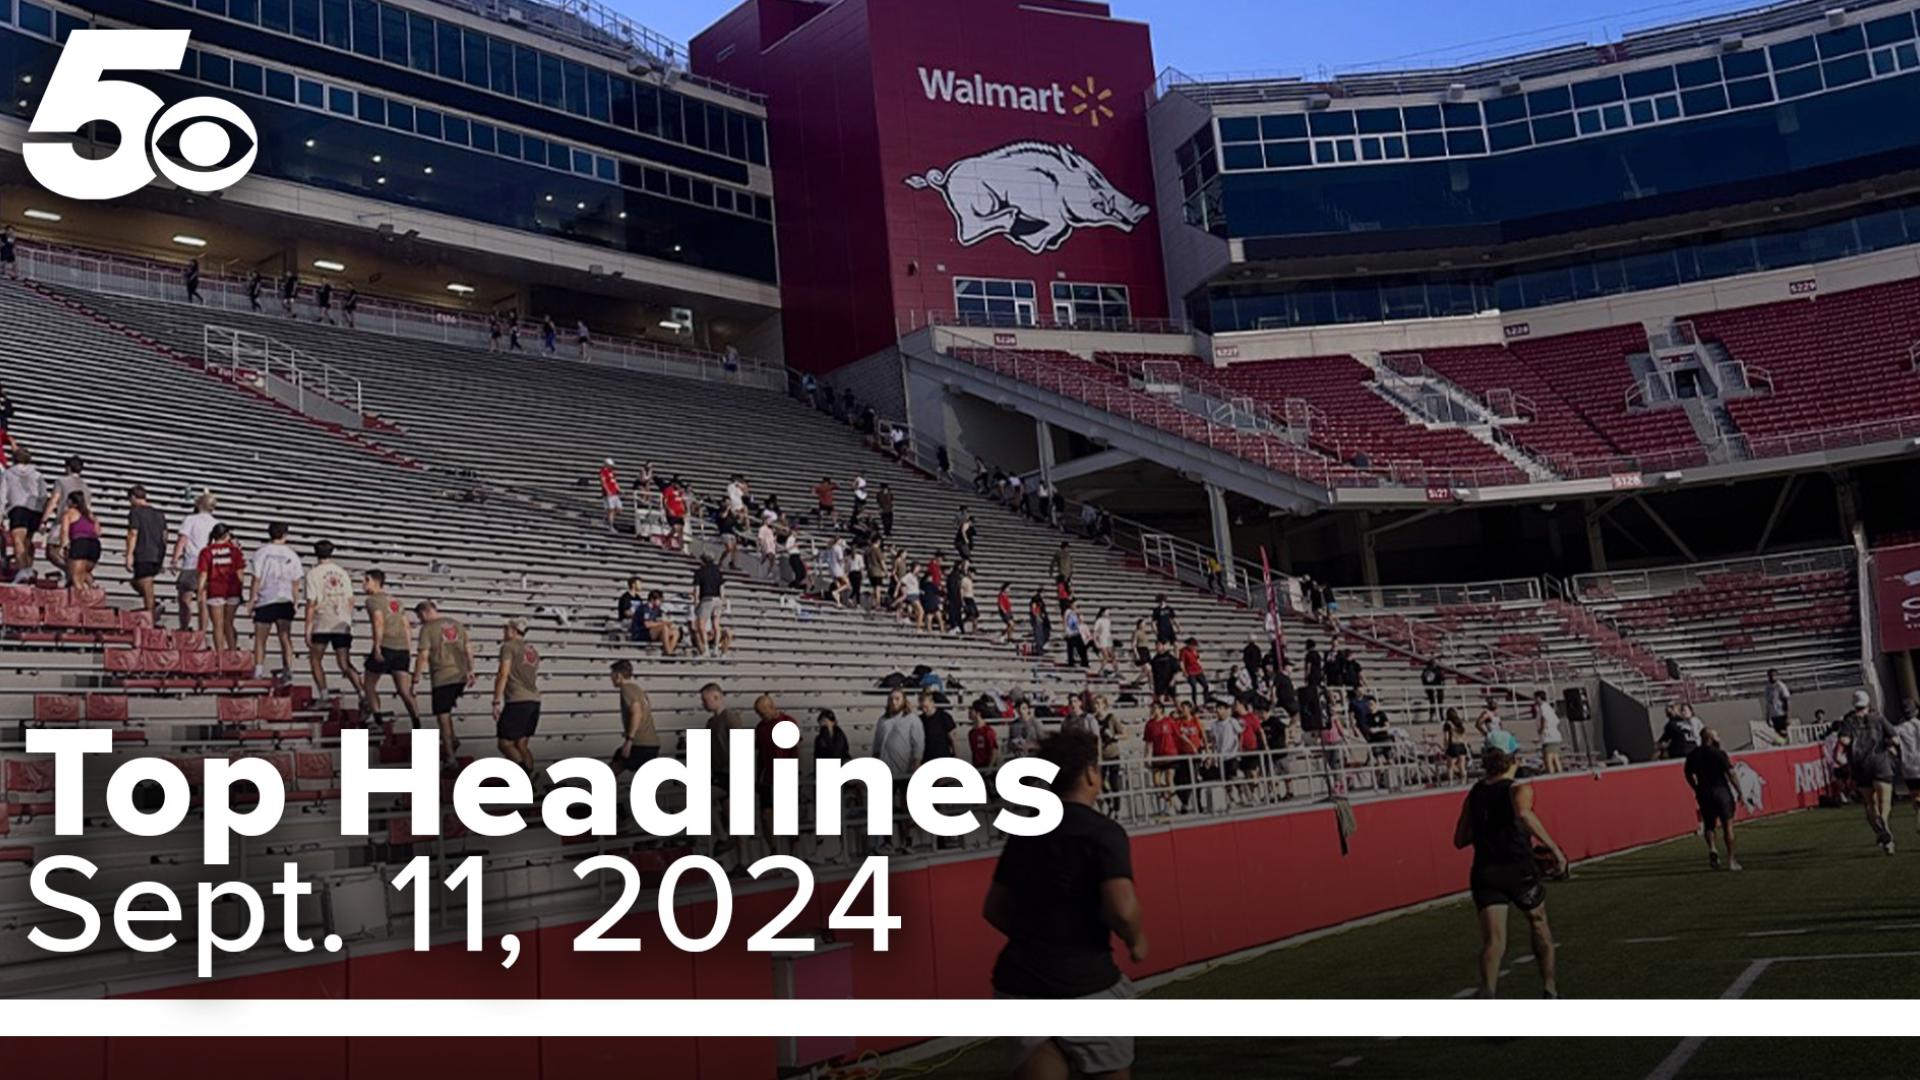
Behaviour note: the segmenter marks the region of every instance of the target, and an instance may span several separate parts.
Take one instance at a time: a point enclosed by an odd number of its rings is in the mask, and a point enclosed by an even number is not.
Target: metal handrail
[[[1004,330],[1012,333],[1027,330],[1043,330],[1061,332],[1120,333],[1148,335],[1190,335],[1194,328],[1188,320],[1178,317],[1129,317],[1122,319],[1091,318],[1057,321],[1041,309],[1045,306],[1036,299],[1036,311],[1032,318],[1024,320],[984,314],[963,314],[952,311],[911,309],[904,312],[905,324],[897,328],[901,336],[924,327]]]
[[[295,389],[297,397],[293,405],[302,412],[306,411],[305,395],[310,392],[334,404],[351,408],[359,416],[366,416],[363,386],[361,380],[264,335],[209,323],[202,330],[203,359],[208,366],[222,369],[238,381],[249,381],[253,373],[282,380]]]
[[[22,241],[18,250],[22,275],[34,280],[103,294],[183,304],[180,266],[144,259]],[[564,358],[595,365],[785,392],[788,376],[786,365],[724,353],[595,334],[584,358],[569,350],[560,350],[547,359]],[[492,339],[486,315],[361,293],[353,326],[358,331],[486,349]],[[206,272],[199,285],[204,307],[236,312],[251,311],[243,277]]]

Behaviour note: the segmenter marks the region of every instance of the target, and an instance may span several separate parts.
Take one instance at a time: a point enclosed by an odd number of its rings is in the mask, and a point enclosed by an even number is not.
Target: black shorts
[[[1151,659],[1151,654],[1150,650],[1144,647],[1136,647],[1134,653],[1136,665],[1141,666],[1147,665]]]
[[[542,703],[534,701],[508,703],[503,706],[496,727],[496,736],[498,740],[513,741],[529,738],[537,731]]]
[[[436,716],[450,714],[467,687],[464,682],[444,685],[437,685],[431,688],[431,709]]]
[[[253,610],[252,618],[256,625],[266,625],[289,624],[293,621],[295,612],[294,604],[291,601],[257,606]]]
[[[391,673],[405,673],[411,670],[411,659],[409,651],[387,648],[377,648],[366,656],[364,667],[368,673],[376,676]]]
[[[340,633],[316,633],[312,635],[312,641],[315,648],[320,649],[343,650],[351,650],[353,638],[350,632]]]
[[[1468,754],[1468,749],[1466,745],[1462,743],[1452,743],[1447,745],[1445,753],[1447,757],[1451,758],[1460,757],[1464,757]]]
[[[38,531],[41,527],[43,522],[42,513],[38,510],[27,507],[16,506],[9,510],[7,516],[7,523],[10,530],[23,530],[30,533]]]
[[[1531,911],[1541,906],[1545,899],[1545,890],[1535,867],[1530,863],[1522,864],[1476,865],[1470,873],[1470,891],[1476,907],[1482,909],[1493,906],[1506,905],[1525,911]]]
[[[100,540],[95,537],[73,538],[68,545],[67,554],[69,559],[97,563],[101,559],[102,549]]]
[[[156,579],[161,570],[163,564],[158,561],[135,561],[132,574],[135,581]]]
[[[1697,794],[1697,806],[1703,828],[1710,830],[1723,823],[1731,823],[1734,819],[1736,811],[1735,801],[1732,791],[1724,787],[1716,791],[1705,792]]]

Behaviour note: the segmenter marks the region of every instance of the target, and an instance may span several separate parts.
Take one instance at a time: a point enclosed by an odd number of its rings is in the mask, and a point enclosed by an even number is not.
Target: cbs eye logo
[[[75,135],[86,123],[104,121],[118,130],[119,143],[112,153],[102,158],[83,158],[68,141],[26,141],[22,153],[30,175],[50,192],[78,200],[107,200],[130,194],[155,179],[156,172],[182,188],[203,193],[224,189],[243,179],[258,154],[257,130],[243,111],[229,100],[207,96],[192,97],[167,107],[156,93],[136,83],[102,77],[108,71],[178,71],[190,37],[187,30],[95,29],[73,31],[55,67],[29,129],[29,135]],[[160,138],[176,129],[182,165],[158,150]],[[233,131],[244,135],[247,149],[233,161]]]

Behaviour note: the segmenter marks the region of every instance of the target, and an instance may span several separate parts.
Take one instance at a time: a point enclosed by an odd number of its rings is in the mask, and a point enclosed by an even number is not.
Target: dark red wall
[[[1000,235],[961,245],[954,215],[937,191],[910,188],[906,180],[1021,141],[1071,145],[1125,195],[1151,208],[1154,194],[1144,112],[1154,73],[1148,27],[1107,17],[1104,5],[1073,0],[846,0],[825,9],[784,0],[750,0],[693,41],[694,70],[767,93],[788,364],[806,370],[827,370],[879,350],[935,312],[952,313],[955,275],[1033,281],[1041,318],[1050,317],[1049,286],[1056,280],[1127,286],[1136,318],[1166,316],[1157,222],[1150,214],[1127,230],[1080,227],[1056,249],[1033,255]],[[969,106],[927,98],[920,68],[1024,86],[1059,87],[1068,115]]]
[[[1132,856],[1152,947],[1151,962],[1129,969],[1138,979],[1355,919],[1449,895],[1464,889],[1469,858],[1450,844],[1462,794],[1453,790],[1354,804],[1358,829],[1342,855],[1331,808],[1321,806],[1254,819],[1162,829],[1133,836]],[[471,1077],[560,1078],[593,1066],[634,1067],[643,1059],[650,1074],[726,1080],[774,1076],[775,1046],[770,1039],[666,1039],[647,1043],[529,1038],[517,1040],[314,1040],[291,1049],[274,1039],[218,1044],[176,1041],[0,1039],[0,1059],[19,1075],[148,1080],[206,1075],[208,1060],[259,1062],[263,1072],[328,1080],[401,1080],[431,1073]],[[164,996],[269,998],[326,997],[756,998],[773,995],[772,960],[745,951],[744,940],[787,902],[786,893],[738,896],[730,936],[717,950],[695,957],[667,948],[651,911],[618,928],[648,942],[639,954],[575,954],[570,943],[585,923],[524,934],[522,960],[511,972],[498,969],[496,946],[474,956],[453,945],[430,953],[390,952],[266,975],[182,986]],[[980,858],[894,873],[890,906],[903,921],[887,952],[854,951],[854,994],[860,999],[985,996],[1000,937],[978,917],[994,860]],[[1697,829],[1693,800],[1674,762],[1536,781],[1538,811],[1570,858],[1579,860],[1683,835]],[[1737,754],[1766,780],[1764,814],[1814,806],[1823,780],[1797,785],[1796,765],[1821,762],[1818,747]],[[823,883],[790,933],[823,926],[845,885]],[[405,1032],[405,1015],[367,1017],[368,1031]],[[709,926],[710,904],[683,908],[682,926]],[[860,1050],[883,1050],[912,1040],[862,1039]],[[643,1002],[632,1010],[635,1032],[651,1031]]]

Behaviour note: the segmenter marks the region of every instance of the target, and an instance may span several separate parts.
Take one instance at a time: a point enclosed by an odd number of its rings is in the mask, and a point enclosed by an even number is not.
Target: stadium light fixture
[[[376,185],[384,185],[387,183],[387,179],[384,175],[376,178]]]
[[[189,234],[176,234],[171,237],[173,243],[183,246],[195,248],[204,248],[208,244],[207,239]]]
[[[62,220],[62,215],[55,212],[34,208],[30,208],[23,211],[23,216],[29,219],[46,222],[58,222]]]
[[[343,272],[346,268],[345,264],[335,260],[320,259],[313,261],[312,266],[317,269],[332,272]]]
[[[377,154],[372,155],[371,160],[373,163],[378,164],[383,162],[383,155],[375,153]]]
[[[423,167],[423,173],[427,175],[432,175],[434,172],[434,167],[430,165]]]
[[[618,214],[618,218],[621,220],[625,220],[628,216],[626,211],[620,211]]]
[[[310,149],[316,147],[316,140],[311,138],[304,140],[304,146]]]
[[[470,285],[458,282],[451,282],[446,285],[447,291],[463,296],[468,295],[476,291],[475,287]]]

